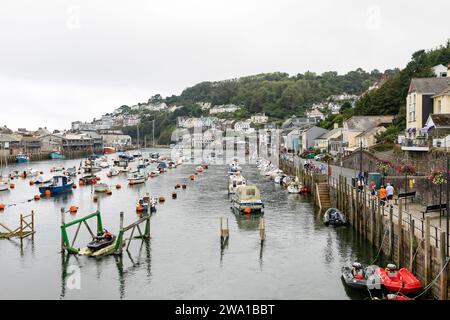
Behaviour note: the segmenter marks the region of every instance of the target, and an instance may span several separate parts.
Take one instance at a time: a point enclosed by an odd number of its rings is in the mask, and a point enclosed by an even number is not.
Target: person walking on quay
[[[394,187],[389,183],[387,183],[386,191],[387,195],[388,205],[390,205],[392,208],[392,201],[394,194]]]
[[[380,205],[384,207],[386,203],[387,193],[385,187],[382,185],[379,191]]]
[[[358,192],[362,192],[364,188],[364,183],[363,179],[358,179],[357,185],[358,189]]]
[[[376,194],[376,186],[374,181],[372,180],[371,180],[369,185],[371,197],[372,199],[375,198]]]

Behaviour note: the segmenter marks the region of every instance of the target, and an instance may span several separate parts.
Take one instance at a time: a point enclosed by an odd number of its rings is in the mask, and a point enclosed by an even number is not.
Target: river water
[[[368,295],[347,290],[340,279],[340,268],[356,260],[369,264],[376,254],[375,250],[367,241],[363,240],[350,228],[327,228],[322,224],[320,215],[315,213],[312,198],[298,195],[290,195],[282,188],[260,174],[254,165],[243,166],[243,173],[249,182],[259,187],[265,204],[266,240],[262,247],[259,241],[258,221],[239,218],[232,213],[227,192],[227,167],[223,165],[212,165],[193,182],[187,178],[196,170],[194,165],[184,164],[148,181],[144,187],[128,187],[124,176],[106,178],[107,169],[98,174],[103,181],[113,185],[122,184],[120,191],[113,188],[111,196],[101,196],[98,203],[93,202],[91,186],[80,187],[63,196],[37,201],[31,200],[38,191],[38,186],[29,186],[29,179],[14,179],[15,189],[0,193],[0,202],[8,206],[0,215],[0,222],[12,228],[18,227],[20,214],[35,212],[36,233],[34,239],[24,239],[22,247],[19,239],[0,240],[0,299],[365,299]],[[98,259],[81,256],[61,256],[60,251],[60,239],[61,207],[79,206],[77,214],[66,214],[66,222],[93,212],[100,206],[104,227],[116,234],[119,228],[119,215],[122,210],[125,215],[125,225],[138,219],[135,211],[136,201],[145,192],[167,198],[166,203],[158,205],[156,214],[151,217],[151,240],[147,242],[132,241],[129,252],[124,251],[122,258],[109,256]],[[51,160],[7,167],[4,172],[30,167],[44,171],[44,175],[51,175],[49,171],[52,166],[79,166],[80,160]],[[228,218],[230,231],[229,246],[221,250],[219,233],[220,217]],[[89,233],[82,228],[74,247],[84,247],[89,240]],[[187,183],[187,190],[178,190],[178,199],[171,199],[176,183]],[[76,227],[69,231],[73,238]],[[90,221],[91,228],[95,228],[95,221]]]

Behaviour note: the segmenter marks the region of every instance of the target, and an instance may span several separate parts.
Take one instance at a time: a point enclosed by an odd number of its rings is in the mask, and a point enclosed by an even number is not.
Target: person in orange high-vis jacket
[[[387,193],[385,188],[383,187],[385,186],[381,186],[380,190],[379,188],[379,192],[380,204],[383,206],[385,206],[387,197]]]

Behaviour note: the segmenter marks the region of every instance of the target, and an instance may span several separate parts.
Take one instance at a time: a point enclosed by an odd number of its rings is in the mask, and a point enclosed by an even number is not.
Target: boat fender
[[[34,198],[35,201],[37,201],[41,199],[39,195],[35,195]]]
[[[78,207],[74,206],[71,206],[69,209],[70,212],[72,213],[76,213],[78,211]]]

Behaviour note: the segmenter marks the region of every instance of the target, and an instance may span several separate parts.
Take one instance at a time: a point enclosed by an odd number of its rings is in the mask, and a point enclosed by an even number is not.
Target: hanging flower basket
[[[409,175],[415,175],[416,173],[416,172],[415,168],[413,164],[402,164],[397,167],[397,171],[402,174]]]
[[[378,160],[376,164],[378,169],[383,172],[386,173],[389,169],[393,167],[393,166],[391,162],[386,160]]]
[[[439,170],[434,170],[429,177],[429,179],[433,184],[437,185],[441,185],[445,183],[446,182],[446,178],[444,172],[438,171]]]

